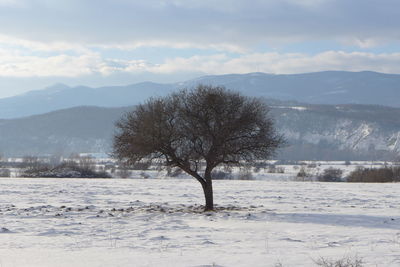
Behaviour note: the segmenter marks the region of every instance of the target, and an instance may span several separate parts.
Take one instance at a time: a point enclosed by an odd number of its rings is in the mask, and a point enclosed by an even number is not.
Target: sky
[[[205,75],[258,72],[281,74],[301,73],[330,70],[360,71],[364,70],[400,74],[400,1],[396,0],[169,0],[0,0],[0,97],[7,97],[59,83],[94,86],[111,85],[121,85],[145,81],[164,82],[177,82]]]

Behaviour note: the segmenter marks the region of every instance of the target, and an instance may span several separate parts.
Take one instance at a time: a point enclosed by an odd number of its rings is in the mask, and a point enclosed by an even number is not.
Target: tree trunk
[[[205,211],[212,211],[214,208],[213,199],[213,195],[212,182],[211,179],[208,183],[207,181],[203,187],[204,194],[205,198]]]
[[[213,193],[212,182],[211,171],[212,169],[207,167],[205,172],[204,174],[204,178],[200,176],[197,172],[190,170],[189,168],[181,167],[184,171],[194,177],[198,181],[199,181],[203,189],[204,194],[205,198],[205,211],[211,211],[214,209],[213,198]]]
[[[205,183],[203,184],[202,185],[204,193],[205,199],[205,211],[210,211],[214,210],[213,197],[213,190],[212,185],[211,172],[206,172],[205,177]]]

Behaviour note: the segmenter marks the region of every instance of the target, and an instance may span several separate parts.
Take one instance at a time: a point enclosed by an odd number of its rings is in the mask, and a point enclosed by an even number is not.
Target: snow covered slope
[[[362,159],[379,159],[394,160],[400,153],[400,109],[391,108],[379,106],[363,105],[298,105],[290,104],[284,105],[272,105],[272,113],[275,119],[276,125],[280,132],[283,133],[292,147],[287,149],[283,152],[282,156],[286,157],[290,156],[299,159],[327,160],[336,159],[349,160],[355,157]]]

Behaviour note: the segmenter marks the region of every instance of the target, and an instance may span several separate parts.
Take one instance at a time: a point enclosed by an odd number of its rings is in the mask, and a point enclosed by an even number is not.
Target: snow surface
[[[301,164],[294,165],[286,164],[275,164],[277,161],[268,161],[269,164],[274,164],[275,170],[271,171],[269,167],[261,168],[258,169],[253,166],[249,171],[251,176],[251,180],[278,181],[297,181],[297,175],[302,167],[311,176],[312,180],[316,180],[317,176],[323,173],[325,169],[333,168],[342,170],[343,174],[342,175],[343,178],[347,177],[351,172],[359,168],[381,168],[395,166],[399,166],[397,163],[380,161],[353,161],[349,164],[346,165],[346,161],[301,161]],[[145,170],[134,170],[130,171],[130,178],[171,179],[166,170],[157,170],[157,167],[151,167],[151,169]],[[246,171],[245,169],[241,169],[233,166],[227,176],[235,180],[240,180],[239,178],[242,173]],[[193,179],[191,176],[183,172],[182,172],[174,178]],[[223,167],[214,169],[218,171],[226,172]],[[118,172],[115,177],[120,178]],[[281,173],[277,170],[282,170],[282,173]],[[12,172],[16,174],[17,170]]]
[[[4,178],[0,180],[0,266],[165,266],[279,266],[315,266],[314,261],[320,258],[339,259],[345,256],[362,258],[366,266],[400,266],[400,184],[366,184],[268,181],[214,181],[216,212],[202,213],[199,204],[204,204],[200,184],[193,179],[29,179]]]

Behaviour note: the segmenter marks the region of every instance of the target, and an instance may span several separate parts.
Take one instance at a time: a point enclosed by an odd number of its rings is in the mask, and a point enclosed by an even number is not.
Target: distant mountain
[[[88,107],[77,107],[23,118],[6,120],[0,120],[0,153],[11,156],[38,155],[47,155],[51,154],[60,155],[68,155],[72,153],[83,152],[109,152],[111,139],[114,131],[114,122],[130,108],[110,108]]]
[[[288,141],[288,147],[282,150],[279,157],[284,159],[309,160],[390,160],[400,159],[400,108],[393,108],[381,106],[348,104],[346,105],[329,105],[290,104],[278,106],[273,104],[271,113],[275,119],[277,129],[283,134]]]
[[[113,86],[96,88],[92,88],[83,86],[75,87],[69,87],[63,84],[57,84],[42,90],[31,91],[27,93],[13,97],[0,99],[0,118],[15,118],[46,113],[52,111],[74,107],[83,106],[118,107],[132,105],[144,101],[152,96],[162,96],[172,91],[176,85],[168,84],[161,84],[146,82],[125,86]]]
[[[400,107],[400,75],[386,74],[371,72],[355,72],[327,71],[314,73],[283,75],[278,75],[259,73],[206,76],[192,80],[173,84],[142,83],[124,86],[112,86],[97,88],[93,88],[81,86],[77,87],[70,87],[60,84],[41,90],[29,92],[18,96],[0,99],[0,118],[15,118],[48,112],[56,110],[86,105],[106,107],[116,107],[134,105],[152,96],[162,96],[174,90],[184,87],[192,87],[200,83],[212,85],[222,85],[228,88],[240,91],[244,94],[251,96],[273,98],[283,100],[294,100],[307,103],[318,104],[373,104]]]
[[[283,159],[308,160],[353,160],[357,159],[390,160],[400,153],[400,108],[364,105],[316,105],[274,100],[266,100],[271,108],[271,114],[275,120],[277,130],[286,137],[288,144],[276,157]],[[131,109],[130,107],[120,108],[77,107],[19,119],[0,120],[0,152],[8,156],[41,155],[50,154],[65,155],[81,152],[104,153],[110,152],[115,120],[119,119],[123,113]]]
[[[371,104],[400,107],[400,75],[379,73],[366,71],[362,72],[326,71],[324,72],[297,74],[279,75],[260,73],[238,74],[221,75],[217,76],[206,76],[183,83],[187,86],[195,85],[199,83],[217,85],[223,85],[228,88],[240,91],[246,94],[254,96],[260,96],[284,100],[294,100],[306,103],[319,104]]]

